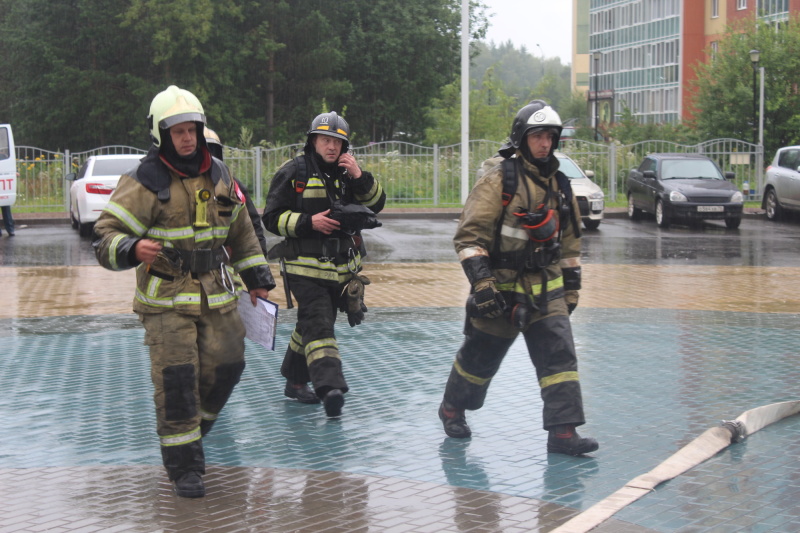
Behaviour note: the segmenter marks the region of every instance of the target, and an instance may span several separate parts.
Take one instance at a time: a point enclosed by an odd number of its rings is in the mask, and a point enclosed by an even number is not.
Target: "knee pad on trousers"
[[[194,364],[183,364],[166,367],[162,370],[162,384],[164,392],[164,407],[166,420],[184,420],[189,419],[197,415],[197,407],[195,397],[196,374]]]

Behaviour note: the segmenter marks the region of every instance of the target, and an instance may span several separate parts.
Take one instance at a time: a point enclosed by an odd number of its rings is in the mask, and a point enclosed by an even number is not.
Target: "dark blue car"
[[[666,227],[673,223],[689,224],[701,220],[724,220],[727,228],[736,229],[741,223],[744,197],[733,182],[734,176],[732,172],[723,173],[714,161],[701,154],[657,153],[647,155],[637,169],[630,170],[627,182],[628,216],[633,220],[640,219],[642,212],[653,213],[659,226]]]

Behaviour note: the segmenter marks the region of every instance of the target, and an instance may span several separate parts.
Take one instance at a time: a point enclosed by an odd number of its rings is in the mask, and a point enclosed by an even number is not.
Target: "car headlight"
[[[604,193],[601,191],[597,191],[590,194],[589,194],[588,198],[592,200],[600,200],[604,198]]]
[[[683,194],[677,191],[671,191],[669,197],[670,201],[673,202],[685,202],[687,201],[687,197]]]
[[[743,203],[743,196],[742,192],[738,191],[737,191],[732,194],[730,201],[736,203]]]

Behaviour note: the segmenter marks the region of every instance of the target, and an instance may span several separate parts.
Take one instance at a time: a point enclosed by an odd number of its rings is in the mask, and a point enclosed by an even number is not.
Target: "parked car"
[[[781,148],[777,151],[772,162],[766,170],[766,180],[763,195],[762,206],[768,219],[774,221],[781,219],[787,211],[800,211],[800,146],[790,146]]]
[[[734,174],[730,172],[723,173],[714,161],[704,155],[675,153],[657,153],[646,156],[638,168],[630,171],[627,182],[628,217],[633,220],[640,219],[642,212],[653,213],[659,226],[667,227],[674,222],[689,223],[705,219],[724,220],[727,228],[736,229],[741,223],[744,197],[733,182]]]
[[[563,153],[557,152],[555,154],[559,161],[559,170],[569,177],[574,196],[576,197],[579,205],[581,219],[586,229],[595,231],[599,226],[603,218],[604,208],[604,194],[601,188],[593,182],[594,172],[590,170],[584,171],[573,160]]]
[[[87,237],[91,235],[93,226],[102,211],[108,204],[110,196],[115,189],[118,181],[122,174],[136,166],[143,156],[142,154],[116,154],[91,156],[84,162],[77,173],[68,173],[65,179],[73,181],[70,187],[70,216],[73,228],[78,229],[81,236]]]

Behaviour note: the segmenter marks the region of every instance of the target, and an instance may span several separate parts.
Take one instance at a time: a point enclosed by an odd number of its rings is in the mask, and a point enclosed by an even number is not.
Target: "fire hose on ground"
[[[620,489],[552,531],[552,533],[585,533],[596,527],[620,510],[651,492],[660,484],[678,476],[712,457],[730,445],[741,441],[768,425],[800,412],[800,400],[771,404],[748,410],[732,421],[722,421],[721,425],[709,429],[652,470],[631,480]]]

